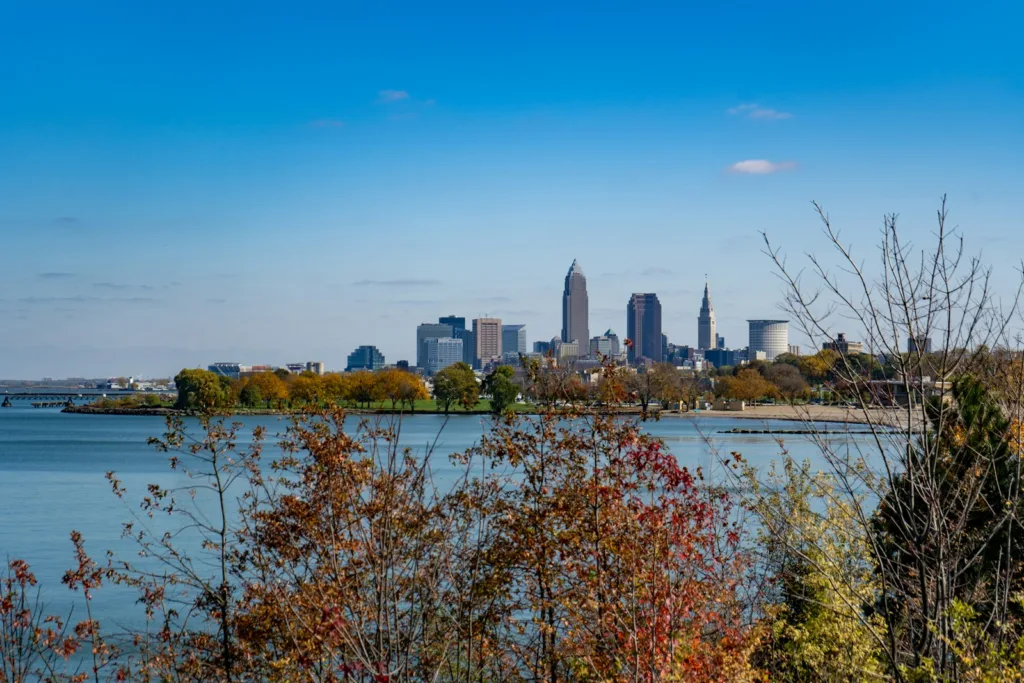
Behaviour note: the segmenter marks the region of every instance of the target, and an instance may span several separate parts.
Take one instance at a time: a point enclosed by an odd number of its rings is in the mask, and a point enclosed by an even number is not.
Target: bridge
[[[14,401],[29,401],[35,404],[65,405],[70,404],[74,405],[75,401],[91,401],[101,398],[120,398],[130,396],[151,394],[159,396],[176,396],[176,392],[142,392],[130,390],[83,390],[53,390],[0,392],[0,407],[12,407]]]

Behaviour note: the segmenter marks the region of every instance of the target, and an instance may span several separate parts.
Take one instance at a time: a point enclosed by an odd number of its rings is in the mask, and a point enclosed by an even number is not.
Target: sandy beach
[[[743,411],[707,410],[678,413],[662,413],[662,417],[675,417],[696,419],[721,417],[737,419],[760,420],[781,420],[799,422],[809,421],[814,422],[829,422],[851,424],[872,424],[892,426],[901,426],[906,424],[907,414],[905,409],[872,409],[866,410],[836,406],[798,405],[777,404],[773,405],[747,406]]]

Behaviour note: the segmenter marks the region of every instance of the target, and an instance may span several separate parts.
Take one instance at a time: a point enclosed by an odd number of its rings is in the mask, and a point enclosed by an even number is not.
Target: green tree
[[[246,383],[240,392],[239,400],[242,405],[246,407],[253,408],[259,407],[263,401],[263,396],[259,386],[254,383]]]
[[[228,394],[224,385],[216,374],[207,370],[199,369],[184,369],[175,376],[175,382],[178,392],[176,408],[203,413],[207,413],[226,406],[228,399]],[[227,380],[230,387],[230,379]]]
[[[459,362],[445,368],[436,373],[433,379],[433,393],[436,403],[448,414],[451,406],[457,404],[468,410],[475,407],[479,399],[479,387],[472,369],[467,363]]]
[[[519,388],[514,381],[515,372],[511,366],[504,365],[497,368],[485,378],[483,385],[483,391],[491,396],[491,409],[496,414],[501,414],[514,404],[519,393]]]

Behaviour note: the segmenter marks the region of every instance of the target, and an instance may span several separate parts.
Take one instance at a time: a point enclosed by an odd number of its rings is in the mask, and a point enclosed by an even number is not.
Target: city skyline
[[[523,6],[510,17],[490,6],[348,6],[314,3],[310,18],[257,2],[241,12],[196,5],[97,5],[60,1],[18,4],[5,17],[0,63],[9,65],[0,117],[0,377],[163,375],[218,359],[316,357],[339,369],[352,349],[372,340],[388,358],[416,358],[410,327],[448,310],[528,325],[533,340],[560,334],[560,278],[574,258],[586,267],[590,337],[607,328],[623,331],[622,305],[635,290],[660,294],[665,332],[676,343],[696,345],[694,318],[704,272],[713,283],[718,332],[737,348],[747,336],[746,319],[776,317],[783,296],[760,233],[793,258],[829,249],[810,201],[818,200],[870,270],[883,215],[897,213],[907,242],[928,243],[940,197],[949,194],[949,224],[963,231],[966,252],[993,266],[992,288],[1005,294],[1014,289],[1018,254],[1011,246],[1024,225],[1018,152],[1024,145],[1024,64],[1014,53],[1024,8],[1006,2],[978,13],[952,3],[829,5],[656,6],[642,13],[573,3]],[[494,241],[521,258],[494,258]],[[938,37],[956,36],[959,49],[950,51]]]

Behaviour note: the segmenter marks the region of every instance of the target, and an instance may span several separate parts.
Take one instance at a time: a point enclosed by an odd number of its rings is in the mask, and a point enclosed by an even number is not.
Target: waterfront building
[[[845,333],[838,333],[835,340],[822,343],[822,350],[832,350],[844,355],[854,354],[855,355],[863,353],[863,342],[858,342],[850,341],[846,339]]]
[[[565,278],[562,306],[563,310],[563,321],[561,335],[561,342],[571,342],[575,341],[581,344],[588,344],[590,338],[589,331],[589,306],[586,279],[577,261],[574,260]]]
[[[627,335],[632,344],[627,351],[627,357],[630,364],[640,364],[643,359],[653,362],[661,362],[663,357],[662,352],[662,314],[661,305],[656,294],[652,293],[634,293],[627,306]]]
[[[450,325],[454,331],[461,330],[466,330],[466,318],[462,316],[449,315],[449,316],[440,317],[438,323],[443,324]]]
[[[753,354],[758,351],[764,352],[766,360],[772,361],[777,356],[789,352],[788,333],[788,320],[748,320],[749,332],[748,350]]]
[[[472,321],[472,331],[475,351],[473,361],[473,368],[482,369],[490,362],[500,360],[502,353],[502,323],[500,318],[477,318]]]
[[[385,365],[385,357],[374,345],[365,345],[359,347],[347,357],[346,371],[365,370],[377,370],[382,369]]]
[[[524,354],[528,352],[526,329],[526,325],[502,325],[502,348],[504,353],[517,353]]]
[[[702,350],[717,348],[716,317],[710,298],[709,291],[709,286],[706,280],[703,298],[698,318],[698,341],[697,348]]]
[[[429,375],[433,375],[445,368],[455,364],[463,360],[463,341],[452,337],[442,338],[432,338],[425,339],[426,353],[426,364],[424,368]]]
[[[909,353],[913,354],[917,353],[924,354],[928,354],[932,353],[932,341],[929,336],[921,335],[916,336],[912,336],[908,338],[907,349]]]
[[[416,365],[421,368],[426,368],[426,340],[433,338],[453,338],[453,328],[450,324],[436,323],[422,323],[416,327],[416,342],[417,346],[416,355]]]

